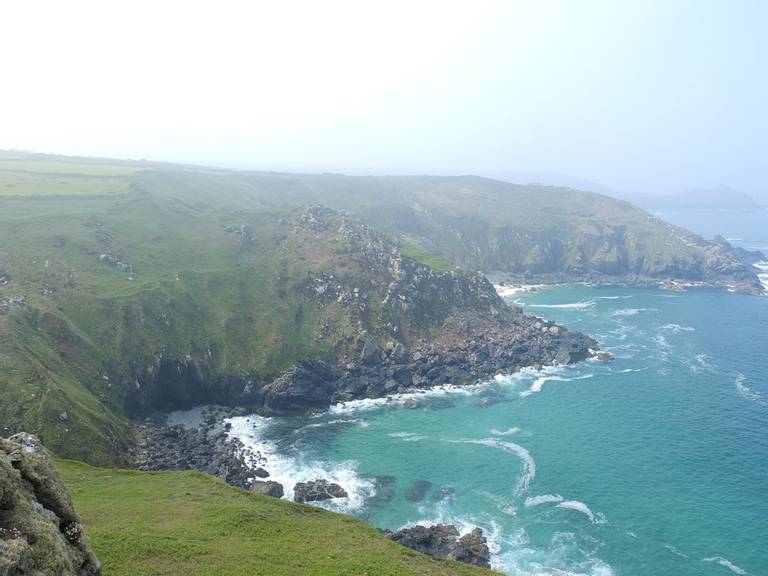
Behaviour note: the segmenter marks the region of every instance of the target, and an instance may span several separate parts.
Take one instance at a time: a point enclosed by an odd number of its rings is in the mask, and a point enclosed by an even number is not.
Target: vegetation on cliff
[[[6,435],[23,429],[37,433],[54,453],[103,465],[129,463],[132,440],[127,416],[215,401],[285,406],[282,395],[297,382],[274,379],[301,361],[336,363],[345,370],[319,405],[332,399],[377,394],[432,376],[469,379],[492,370],[544,362],[578,361],[593,342],[505,307],[476,269],[538,274],[555,272],[657,275],[728,282],[751,282],[750,268],[718,246],[655,219],[629,205],[594,194],[534,186],[519,186],[473,177],[447,178],[419,177],[363,178],[234,172],[191,167],[12,154],[0,155],[0,425]],[[354,214],[376,230],[342,213],[312,205],[319,203]],[[381,384],[369,389],[364,379],[373,377]]]

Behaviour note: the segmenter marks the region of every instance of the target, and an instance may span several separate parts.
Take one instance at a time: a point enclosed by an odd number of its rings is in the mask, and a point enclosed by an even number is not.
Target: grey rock
[[[49,454],[36,437],[25,433],[19,433],[7,439],[0,439],[0,544],[0,574],[11,576],[27,574],[36,575],[58,574],[80,576],[97,576],[101,574],[101,567],[84,533],[80,518],[75,510],[69,494]]]
[[[297,502],[308,502],[326,500],[330,499],[348,497],[348,494],[344,488],[337,484],[323,479],[316,479],[318,480],[297,483],[294,487],[294,500]]]
[[[442,558],[449,558],[469,564],[490,568],[490,552],[481,528],[477,528],[461,537],[458,530],[454,525],[446,524],[438,524],[427,527],[419,525],[393,532],[385,531],[385,536],[389,539],[410,548],[431,556]]]
[[[250,492],[264,495],[276,498],[282,498],[284,494],[284,489],[283,485],[275,481],[268,481],[256,480],[251,483]]]

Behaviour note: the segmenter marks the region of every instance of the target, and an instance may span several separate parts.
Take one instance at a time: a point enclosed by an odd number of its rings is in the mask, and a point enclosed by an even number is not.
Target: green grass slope
[[[358,575],[481,576],[492,572],[451,561],[431,558],[386,540],[376,529],[359,520],[313,507],[246,493],[209,476],[195,472],[154,473],[96,468],[73,461],[59,461],[57,465],[68,487],[106,576],[205,576]]]

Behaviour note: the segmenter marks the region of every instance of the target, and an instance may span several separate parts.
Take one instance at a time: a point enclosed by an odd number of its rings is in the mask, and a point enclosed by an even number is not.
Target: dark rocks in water
[[[269,477],[269,472],[265,469],[262,467],[257,467],[252,471],[253,475],[259,478],[265,478]]]
[[[454,549],[449,553],[448,557],[452,559],[465,563],[487,568],[490,568],[490,551],[485,537],[481,528],[476,528],[471,532],[464,535],[459,538]]]
[[[375,500],[379,502],[384,503],[391,501],[395,495],[396,477],[389,475],[381,475],[374,478],[375,490]]]
[[[454,525],[446,524],[439,524],[427,527],[419,525],[393,532],[385,531],[385,537],[402,545],[434,557],[447,558],[482,567],[490,568],[490,553],[482,529],[476,528],[471,532],[461,537],[458,530]]]
[[[306,502],[318,501],[330,499],[348,497],[348,494],[344,488],[337,484],[323,479],[316,479],[318,480],[297,483],[294,487],[294,500],[301,503]]]
[[[614,361],[614,357],[610,352],[604,351],[600,351],[596,352],[595,357],[600,361],[607,363],[613,362]]]
[[[19,433],[7,439],[0,439],[0,574],[9,576],[22,575],[64,574],[75,576],[97,576],[101,574],[100,564],[91,548],[69,494],[49,454],[36,437],[25,433]]]
[[[276,498],[282,498],[284,494],[284,489],[283,485],[275,481],[270,481],[256,480],[253,481],[249,490],[253,493],[260,494]]]
[[[417,407],[417,402],[412,398],[407,398],[403,403],[403,408],[409,409],[413,409]]]
[[[432,487],[432,483],[426,480],[417,480],[406,490],[405,496],[408,501],[415,502],[422,501]]]
[[[448,487],[443,487],[436,491],[432,493],[431,499],[435,501],[440,501],[448,498],[455,493],[455,488],[450,486],[446,486]]]

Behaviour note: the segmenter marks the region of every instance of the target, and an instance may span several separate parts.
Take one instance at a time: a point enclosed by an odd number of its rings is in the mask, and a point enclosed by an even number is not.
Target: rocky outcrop
[[[282,498],[284,494],[284,489],[283,485],[275,481],[254,480],[250,487],[249,492],[277,498]]]
[[[316,479],[318,480],[297,483],[294,487],[294,500],[301,503],[348,497],[347,491],[339,485],[323,479]]]
[[[201,421],[184,425],[168,425],[166,414],[156,414],[134,425],[134,432],[137,438],[135,460],[135,464],[139,469],[151,471],[160,470],[198,470],[218,477],[235,486],[248,489],[254,476],[264,477],[269,475],[259,466],[262,462],[259,454],[248,452],[248,462],[245,458],[242,444],[239,440],[229,438],[222,422],[222,418],[240,411],[208,406],[202,415]]]
[[[324,361],[300,363],[286,371],[263,389],[264,401],[263,405],[264,411],[283,414],[305,412],[309,410],[326,408],[335,390],[336,382],[340,376],[337,369]]]
[[[50,456],[36,437],[25,433],[19,433],[7,439],[0,439],[0,576],[33,575],[61,575],[94,576],[101,574],[100,565],[84,533],[83,526],[64,484]]]
[[[390,540],[428,555],[441,558],[447,558],[482,567],[490,568],[490,552],[481,528],[476,528],[470,533],[460,536],[458,529],[454,525],[446,524],[437,524],[428,527],[420,525],[402,529],[395,532],[385,531],[385,536]]]

